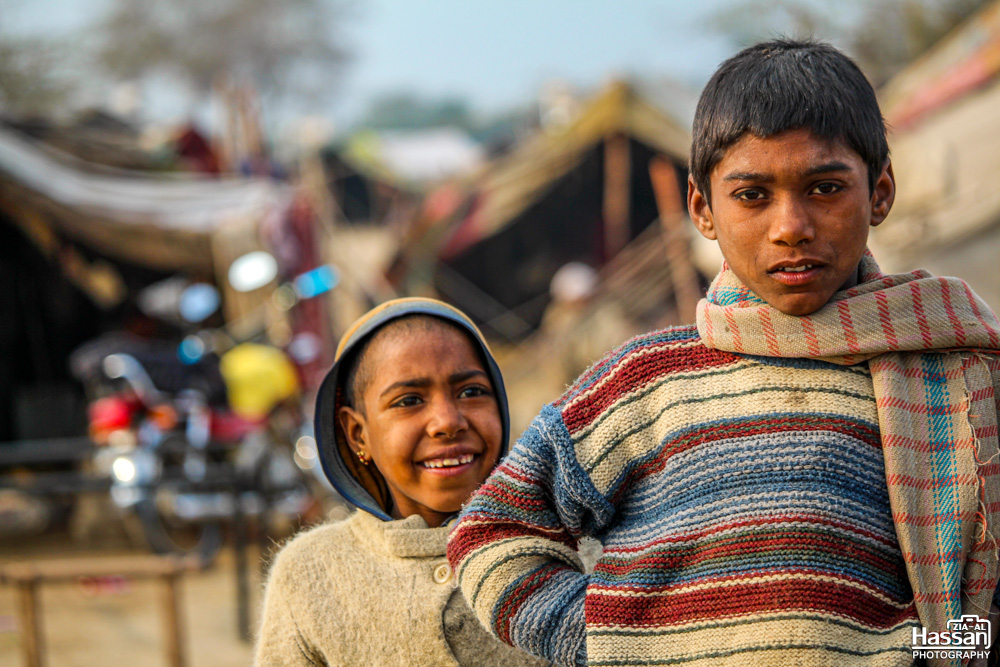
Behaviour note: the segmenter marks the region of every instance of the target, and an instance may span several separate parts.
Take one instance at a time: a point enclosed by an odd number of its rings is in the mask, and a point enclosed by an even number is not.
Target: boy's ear
[[[872,193],[872,212],[870,225],[874,227],[882,223],[889,213],[894,202],[895,192],[895,181],[891,161],[887,160],[874,186]]]
[[[689,215],[701,234],[706,238],[712,240],[717,240],[717,235],[714,226],[714,220],[708,199],[701,192],[697,187],[692,176],[688,176],[688,186],[687,199]]]
[[[337,415],[337,419],[352,451],[356,454],[360,452],[370,456],[370,451],[367,444],[366,437],[366,430],[364,418],[358,411],[346,406],[338,408]]]

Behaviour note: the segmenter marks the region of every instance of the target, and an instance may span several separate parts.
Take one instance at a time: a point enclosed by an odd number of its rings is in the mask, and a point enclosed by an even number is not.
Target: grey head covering
[[[343,384],[352,352],[377,330],[393,320],[412,315],[426,315],[440,318],[456,325],[470,334],[472,339],[478,343],[496,396],[502,424],[501,458],[507,453],[509,437],[509,415],[505,388],[499,368],[482,334],[471,320],[458,309],[437,300],[422,298],[404,298],[389,301],[373,309],[357,320],[343,336],[338,346],[334,363],[321,384],[317,397],[315,415],[317,444],[323,470],[330,482],[345,499],[357,507],[383,520],[392,520],[389,514],[390,500],[388,488],[379,471],[373,466],[362,465],[352,453],[337,422],[337,411],[344,403],[344,391]]]

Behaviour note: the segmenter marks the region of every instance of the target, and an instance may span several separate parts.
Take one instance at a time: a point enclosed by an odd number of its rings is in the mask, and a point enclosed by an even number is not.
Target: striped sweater
[[[449,542],[449,557],[459,573],[459,583],[481,621],[502,640],[561,664],[620,665],[911,665],[911,634],[918,620],[890,513],[872,382],[866,365],[838,366],[819,361],[741,356],[706,348],[694,327],[681,327],[637,337],[599,362],[555,403],[545,407],[509,455],[468,504]],[[604,553],[591,576],[583,574],[575,549],[578,537],[592,535],[604,543]]]

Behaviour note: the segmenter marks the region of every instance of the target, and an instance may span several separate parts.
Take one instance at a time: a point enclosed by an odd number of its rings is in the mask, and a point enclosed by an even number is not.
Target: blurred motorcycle
[[[262,525],[276,520],[291,524],[320,511],[317,498],[326,493],[311,467],[316,458],[315,441],[303,433],[306,426],[299,399],[300,383],[296,367],[289,355],[274,346],[246,342],[235,345],[219,331],[204,330],[185,337],[179,346],[112,335],[87,344],[74,354],[70,364],[92,398],[88,411],[91,438],[97,446],[93,466],[110,477],[112,502],[123,512],[138,517],[146,543],[157,553],[193,554],[207,562],[222,545],[222,524],[252,516]],[[218,307],[218,293],[213,297],[208,285],[194,284],[181,292],[181,300],[200,302],[184,318],[203,320]]]

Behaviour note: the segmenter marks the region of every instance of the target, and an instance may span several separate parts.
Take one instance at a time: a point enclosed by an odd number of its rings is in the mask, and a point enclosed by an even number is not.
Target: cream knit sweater
[[[273,565],[266,590],[262,626],[256,649],[255,663],[258,667],[320,665],[406,665],[435,666],[484,665],[499,667],[548,664],[497,641],[478,622],[455,587],[455,578],[444,554],[449,527],[429,528],[419,515],[396,521],[383,521],[360,510],[346,520],[317,527],[296,537],[280,551]]]

